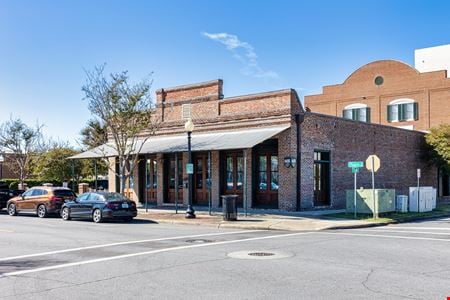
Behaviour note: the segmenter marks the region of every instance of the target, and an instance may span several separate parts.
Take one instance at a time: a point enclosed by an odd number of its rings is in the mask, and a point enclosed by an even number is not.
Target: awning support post
[[[208,199],[209,211],[209,215],[212,215],[212,195],[211,193],[212,189],[211,170],[211,151],[208,151],[208,178],[207,182],[208,192]]]
[[[244,167],[243,178],[244,187],[243,192],[244,212],[246,218],[248,215],[248,208],[247,185],[247,149],[244,149],[243,152],[243,156],[244,164],[243,169]]]
[[[175,156],[175,210],[177,215],[178,213],[178,204],[179,186],[178,169],[179,168],[178,161],[178,154],[176,151]]]

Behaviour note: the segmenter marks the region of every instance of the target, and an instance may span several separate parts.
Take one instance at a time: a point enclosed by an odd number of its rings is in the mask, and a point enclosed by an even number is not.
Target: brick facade
[[[439,71],[420,73],[414,68],[399,61],[387,60],[373,62],[365,65],[355,71],[341,84],[324,86],[322,94],[305,96],[305,106],[313,112],[342,117],[344,108],[352,104],[366,104],[370,109],[370,122],[378,124],[397,126],[409,126],[416,130],[424,131],[443,123],[450,123],[450,80],[447,76],[446,71]],[[399,99],[411,99],[418,104],[418,119],[414,121],[389,122],[387,116],[387,108],[390,103]],[[380,76],[383,78],[383,83],[379,85],[375,84],[375,78]]]
[[[159,136],[178,135],[185,136],[184,125],[186,120],[182,118],[182,104],[190,104],[191,116],[196,128],[191,135],[223,131],[231,131],[284,125],[289,128],[272,137],[273,145],[278,145],[272,150],[278,158],[278,187],[276,208],[287,211],[316,208],[314,201],[313,155],[315,150],[329,150],[331,154],[330,193],[330,208],[343,208],[345,189],[353,188],[353,175],[346,165],[349,160],[364,160],[370,154],[378,154],[382,160],[382,168],[376,177],[378,187],[395,188],[404,193],[406,189],[414,183],[416,168],[421,167],[423,171],[423,181],[435,186],[435,170],[429,169],[420,162],[420,147],[423,140],[423,133],[378,125],[351,121],[336,117],[304,112],[296,92],[292,89],[228,98],[224,98],[222,91],[222,80],[216,80],[203,83],[158,90],[155,116],[162,121],[156,133]],[[257,183],[258,145],[249,149],[230,149],[246,158],[246,173],[247,183],[246,198],[248,207],[260,207],[257,189],[261,188],[261,183]],[[224,159],[226,151],[211,150],[211,207],[218,208],[221,202],[220,195],[224,193]],[[167,172],[164,161],[168,157],[162,154],[157,154],[158,174],[157,206],[166,205]],[[145,175],[135,172],[133,199],[144,202],[144,197],[139,189],[140,177]],[[299,167],[284,167],[284,158],[302,156]],[[183,181],[189,177],[186,172],[187,152],[177,154],[183,158]],[[369,188],[367,172],[361,172],[359,185]],[[186,206],[188,199],[188,189],[184,187],[181,201]],[[110,174],[110,190],[114,189],[114,176]],[[303,121],[298,132],[296,119]],[[298,136],[301,140],[301,153],[298,152]],[[299,189],[297,189],[297,178],[301,179]],[[297,207],[299,198],[301,207]]]

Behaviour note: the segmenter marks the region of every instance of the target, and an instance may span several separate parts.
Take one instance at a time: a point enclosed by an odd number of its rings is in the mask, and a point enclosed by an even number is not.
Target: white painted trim
[[[368,107],[368,105],[361,103],[354,103],[356,104],[351,104],[344,107],[344,110],[351,109],[366,108]]]
[[[413,103],[417,102],[413,99],[407,98],[399,98],[401,99],[391,100],[393,101],[389,102],[389,105],[394,105],[403,104]]]

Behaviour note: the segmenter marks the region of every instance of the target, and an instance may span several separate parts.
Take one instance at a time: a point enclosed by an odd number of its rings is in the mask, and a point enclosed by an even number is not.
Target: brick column
[[[297,145],[296,142],[296,129],[293,125],[291,128],[279,134],[278,139],[278,165],[279,175],[278,204],[279,210],[292,211],[296,211],[296,185],[297,167],[284,167],[284,158],[289,157],[296,158]]]
[[[157,164],[157,206],[162,206],[163,204],[164,191],[165,185],[164,178],[164,174],[167,170],[164,169],[164,158],[163,154],[157,154],[156,158]]]
[[[111,192],[115,192],[116,190],[116,175],[114,171],[112,170],[115,170],[115,165],[116,159],[115,157],[111,157],[109,158],[108,159],[109,166],[108,171],[108,191]]]
[[[212,208],[218,208],[220,203],[220,170],[219,151],[211,151],[211,177],[212,181],[211,190],[211,196]]]
[[[183,153],[178,154],[182,156],[182,166],[178,166],[183,168],[183,205],[188,205],[188,196],[189,192],[188,189],[184,183],[187,183],[188,181],[188,176],[186,168],[186,164],[188,163],[188,152],[183,152]]]
[[[247,158],[246,161],[247,166],[246,167],[247,190],[246,197],[247,195],[247,207],[248,209],[252,208],[253,204],[252,205],[253,195],[253,179],[254,173],[253,175],[252,160],[252,150],[251,148],[249,149],[245,149],[242,151],[246,151]],[[245,207],[245,203],[243,203],[244,205]],[[245,191],[242,192],[245,193]]]

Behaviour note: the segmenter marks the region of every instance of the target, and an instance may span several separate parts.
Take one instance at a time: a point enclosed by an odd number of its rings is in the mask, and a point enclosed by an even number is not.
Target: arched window
[[[365,104],[357,103],[355,104],[348,105],[344,108],[343,112],[343,116],[344,118],[358,121],[366,122],[370,122],[370,108]]]
[[[406,98],[397,99],[390,102],[387,108],[387,116],[388,122],[396,122],[413,121],[418,120],[418,104],[415,100]]]

